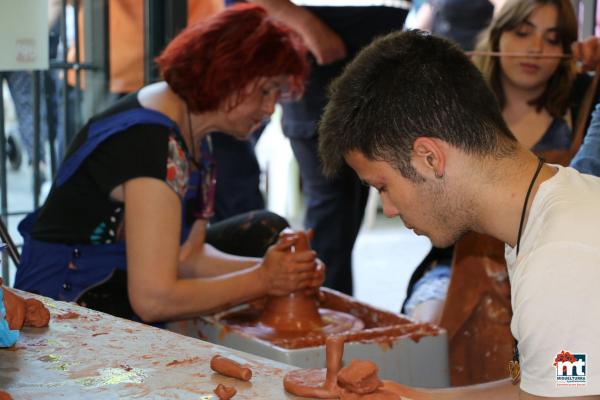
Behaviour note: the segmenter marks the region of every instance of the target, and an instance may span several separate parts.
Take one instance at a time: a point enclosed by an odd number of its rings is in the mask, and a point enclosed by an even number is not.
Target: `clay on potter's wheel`
[[[317,332],[327,335],[364,329],[364,323],[358,318],[350,314],[328,309],[318,308],[317,291],[298,291],[285,296],[272,296],[268,298],[262,313],[258,316],[252,312],[244,311],[225,315],[219,320],[224,324],[237,329],[249,335],[267,340],[286,338],[292,339],[298,337],[305,337],[306,333]],[[308,235],[301,231],[291,234],[287,233],[283,235],[295,238],[295,251],[304,251],[310,249]]]
[[[235,388],[221,384],[217,384],[219,385],[214,389],[214,392],[220,400],[228,400],[232,398],[237,392]]]
[[[326,341],[326,369],[301,369],[292,371],[286,374],[284,378],[284,387],[286,391],[297,396],[308,397],[323,399],[338,399],[337,376],[342,364],[343,348],[345,340],[345,336],[329,336]]]
[[[271,296],[267,302],[260,318],[260,322],[265,325],[272,327],[280,331],[308,331],[320,328],[323,324],[318,309],[318,305],[316,293],[312,293],[305,291],[299,291],[286,296]],[[286,236],[294,236],[296,240],[294,247],[296,251],[305,251],[310,249],[308,237],[305,232],[298,232],[294,234],[286,234]]]

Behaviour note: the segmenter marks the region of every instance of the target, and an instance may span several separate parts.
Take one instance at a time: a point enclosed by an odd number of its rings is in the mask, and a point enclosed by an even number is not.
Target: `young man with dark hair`
[[[513,315],[511,330],[518,343],[521,378],[520,386],[511,386],[508,380],[471,388],[457,388],[456,398],[521,398],[600,395],[600,369],[593,360],[600,360],[600,292],[597,288],[600,277],[600,179],[579,173],[575,169],[546,164],[518,143],[505,124],[496,101],[476,68],[462,52],[448,41],[416,31],[391,34],[375,41],[361,52],[332,85],[329,101],[319,127],[321,157],[325,174],[334,175],[344,163],[349,164],[363,181],[380,192],[385,214],[389,217],[400,216],[409,228],[430,238],[435,247],[450,246],[469,230],[490,235],[506,242],[506,258],[511,282]]]

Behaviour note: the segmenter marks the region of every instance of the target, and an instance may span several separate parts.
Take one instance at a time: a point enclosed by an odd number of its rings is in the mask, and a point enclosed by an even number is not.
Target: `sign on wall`
[[[0,70],[21,70],[48,69],[49,62],[48,47],[48,0],[0,0]]]

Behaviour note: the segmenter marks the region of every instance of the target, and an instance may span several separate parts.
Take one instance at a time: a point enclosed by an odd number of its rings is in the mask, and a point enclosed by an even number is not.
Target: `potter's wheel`
[[[344,332],[352,332],[364,329],[364,324],[362,320],[350,314],[325,308],[319,308],[318,311],[321,318],[321,325],[308,327],[302,325],[300,320],[296,326],[290,326],[283,329],[267,325],[261,322],[261,311],[257,310],[245,310],[224,315],[218,320],[223,324],[231,328],[251,336],[270,341],[277,339],[291,339],[316,335],[323,335],[327,336]]]
[[[318,308],[317,291],[305,290],[291,293],[286,296],[270,296],[261,312],[251,309],[235,313],[227,314],[219,319],[226,326],[250,336],[269,341],[273,343],[277,342],[317,336],[326,337],[330,335],[361,330],[365,327],[362,320],[350,314],[325,308]],[[309,249],[309,238],[307,233],[300,231],[293,233],[287,233],[282,236],[294,240],[294,251],[303,251]]]

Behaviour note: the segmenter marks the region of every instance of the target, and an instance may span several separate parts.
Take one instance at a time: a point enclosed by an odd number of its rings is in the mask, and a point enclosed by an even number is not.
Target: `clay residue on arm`
[[[225,357],[218,355],[216,355],[211,358],[210,366],[212,370],[226,376],[232,377],[238,379],[245,381],[249,381],[252,376],[252,372],[249,368],[245,367],[234,361]]]
[[[228,400],[234,396],[237,392],[235,388],[221,384],[217,384],[219,385],[214,389],[214,393],[218,396],[219,400]]]

